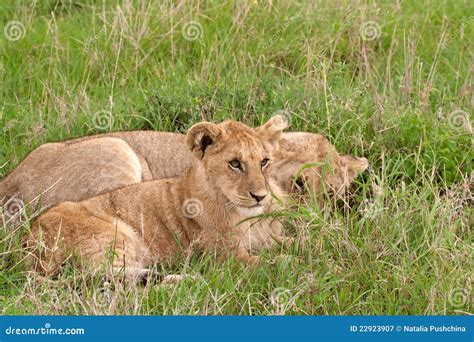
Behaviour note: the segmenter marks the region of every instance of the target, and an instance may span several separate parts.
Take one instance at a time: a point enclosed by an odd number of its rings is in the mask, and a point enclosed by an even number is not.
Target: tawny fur
[[[284,196],[279,188],[269,177],[267,165],[263,165],[266,158],[273,160],[273,153],[278,144],[285,125],[282,117],[276,116],[263,128],[255,130],[242,124],[230,121],[221,124],[201,123],[194,125],[186,135],[186,144],[193,156],[194,161],[182,177],[145,182],[128,186],[78,203],[68,202],[62,203],[39,216],[24,239],[24,245],[30,254],[29,258],[32,268],[45,274],[53,274],[60,271],[62,264],[72,255],[76,255],[84,264],[96,267],[107,261],[108,256],[113,255],[113,269],[123,268],[127,274],[138,274],[154,263],[171,262],[184,253],[192,246],[202,251],[216,251],[223,257],[234,255],[241,261],[254,264],[259,262],[259,257],[251,253],[270,246],[274,243],[283,239],[281,226],[277,221],[251,219],[244,221],[253,216],[272,211],[274,207],[272,192],[277,196]],[[241,162],[242,168],[233,168],[229,162],[236,159]]]
[[[145,181],[181,176],[192,163],[193,157],[185,143],[185,135],[175,133],[144,131],[134,132],[117,132],[75,139],[64,142],[44,144],[32,152],[7,176],[0,183],[0,204],[4,204],[11,198],[15,196],[34,209],[40,203],[44,209],[65,201],[80,201],[128,185]],[[285,191],[292,192],[296,190],[293,183],[294,177],[303,165],[309,163],[327,163],[331,172],[325,172],[320,166],[303,171],[302,179],[307,183],[309,190],[319,194],[324,188],[340,194],[358,174],[368,167],[367,159],[353,157],[349,155],[341,156],[325,137],[318,134],[298,132],[283,134],[283,141],[272,166],[272,176]]]
[[[275,161],[272,165],[270,171],[273,177],[277,179],[279,185],[288,192],[303,190],[301,185],[295,184],[295,178],[299,179],[305,188],[316,194],[320,194],[324,192],[328,192],[341,196],[357,175],[363,171],[368,167],[368,162],[366,158],[359,158],[348,155],[341,156],[323,135],[300,132],[293,132],[291,133],[285,133],[283,138],[280,143],[279,148],[275,153]],[[302,168],[305,164],[310,164],[310,167]]]

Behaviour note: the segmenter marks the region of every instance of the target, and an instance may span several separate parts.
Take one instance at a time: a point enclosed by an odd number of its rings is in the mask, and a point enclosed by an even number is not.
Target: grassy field
[[[0,175],[6,175],[33,149],[43,143],[114,130],[154,129],[184,132],[194,123],[204,119],[215,121],[231,118],[256,126],[281,109],[291,113],[291,131],[303,130],[325,134],[340,152],[368,157],[372,168],[357,179],[350,203],[333,205],[321,210],[309,203],[285,212],[289,235],[310,234],[307,246],[265,252],[266,265],[251,271],[233,261],[219,262],[210,256],[194,256],[163,272],[185,272],[199,276],[174,285],[148,284],[138,287],[123,281],[104,283],[103,278],[69,269],[57,279],[31,279],[26,273],[19,241],[23,232],[0,227],[0,314],[259,314],[473,314],[473,147],[472,116],[474,105],[473,76],[474,2],[453,0],[260,2],[176,1],[9,0],[0,2],[1,95],[0,112]],[[277,254],[292,255],[289,261],[275,262]]]

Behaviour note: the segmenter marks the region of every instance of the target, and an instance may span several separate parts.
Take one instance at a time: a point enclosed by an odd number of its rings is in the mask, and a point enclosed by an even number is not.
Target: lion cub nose
[[[267,193],[262,191],[263,192],[255,193],[254,193],[250,191],[249,194],[250,192],[251,197],[253,197],[257,202],[258,203],[264,199],[266,197]]]

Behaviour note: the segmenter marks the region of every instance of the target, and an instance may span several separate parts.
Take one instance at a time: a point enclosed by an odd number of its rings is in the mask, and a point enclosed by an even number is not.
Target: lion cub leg
[[[86,209],[79,203],[65,202],[50,210],[40,216],[24,239],[24,244],[29,253],[29,261],[33,269],[46,275],[53,275],[58,273],[68,259],[78,260],[81,268],[99,269],[101,265],[111,266],[114,273],[118,271],[124,271],[127,276],[137,277],[146,272],[145,264],[146,254],[146,249],[142,240],[130,226],[124,222],[111,216],[104,214],[95,215]]]

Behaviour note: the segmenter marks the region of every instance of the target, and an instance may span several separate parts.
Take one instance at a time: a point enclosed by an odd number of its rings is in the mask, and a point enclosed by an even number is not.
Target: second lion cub
[[[279,189],[268,176],[267,171],[273,157],[273,150],[278,147],[282,131],[286,126],[282,117],[276,116],[256,130],[235,121],[228,121],[218,124],[203,122],[192,126],[186,136],[187,147],[196,155],[193,164],[182,177],[146,182],[129,186],[80,202],[64,202],[42,214],[34,223],[30,231],[24,239],[25,246],[31,250],[32,268],[46,274],[57,273],[66,259],[73,255],[79,256],[83,263],[97,266],[105,260],[109,250],[113,251],[113,269],[124,269],[127,274],[140,275],[153,263],[171,261],[192,245],[202,250],[215,250],[223,256],[235,255],[237,259],[252,264],[259,261],[259,257],[249,254],[282,238],[280,223],[266,220],[262,222],[240,221],[272,210],[272,192],[281,197]]]

